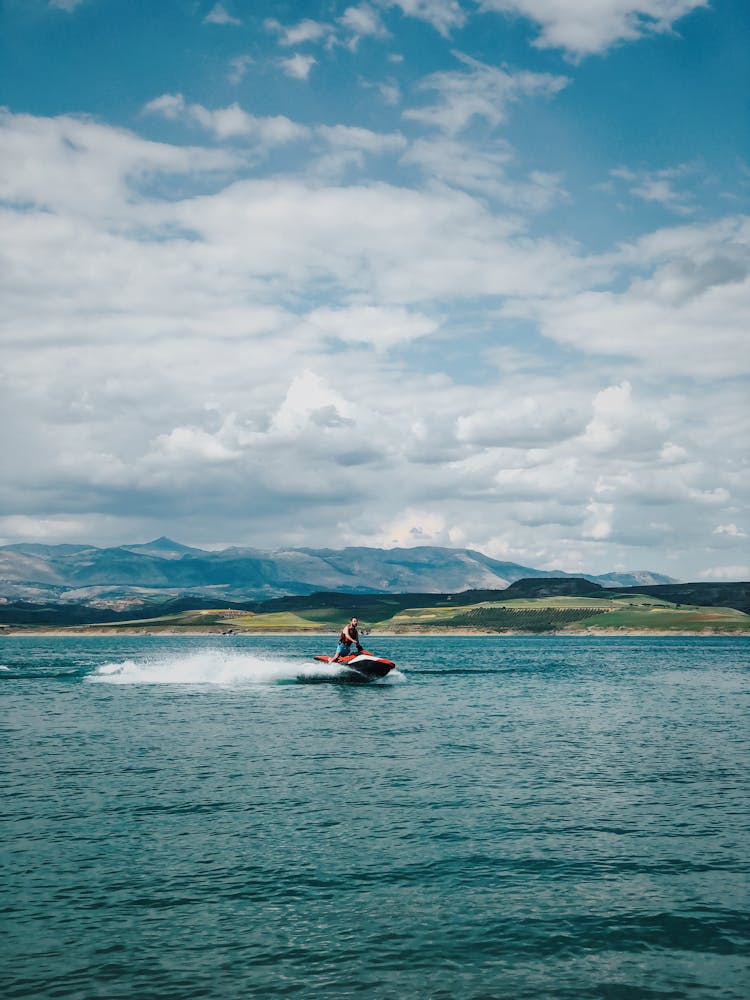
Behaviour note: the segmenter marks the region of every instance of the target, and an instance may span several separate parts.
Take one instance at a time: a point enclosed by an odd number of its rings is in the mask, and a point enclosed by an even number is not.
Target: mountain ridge
[[[542,570],[496,559],[475,550],[430,546],[382,548],[353,545],[342,549],[228,547],[214,551],[187,546],[163,536],[149,542],[108,547],[64,544],[18,543],[0,547],[0,599],[37,603],[64,602],[103,607],[125,606],[128,601],[179,599],[186,596],[211,597],[220,601],[242,601],[334,591],[353,593],[456,592],[471,589],[503,589],[519,579],[573,576],[559,571]],[[630,574],[576,575],[612,587],[646,583],[651,584],[676,583],[671,578],[645,570]]]

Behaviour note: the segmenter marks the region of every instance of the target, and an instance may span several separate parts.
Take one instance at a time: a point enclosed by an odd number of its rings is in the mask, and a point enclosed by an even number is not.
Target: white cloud
[[[230,25],[237,26],[242,23],[239,19],[229,14],[225,7],[222,3],[216,3],[204,19],[204,23],[220,25]]]
[[[229,63],[229,70],[227,76],[230,83],[237,85],[242,82],[249,68],[254,62],[253,58],[248,54],[245,54],[232,58]]]
[[[518,396],[512,393],[506,394],[499,404],[488,410],[477,408],[470,414],[459,416],[456,426],[457,440],[482,448],[494,447],[527,449],[553,445],[580,434],[584,431],[586,417],[579,400],[571,395],[557,392],[552,399],[548,392],[543,396]]]
[[[587,353],[632,358],[653,371],[670,372],[708,378],[742,375],[750,372],[750,354],[747,341],[747,316],[750,312],[750,252],[748,248],[749,220],[738,218],[717,224],[662,230],[624,247],[610,257],[610,264],[625,286],[622,291],[587,290],[561,298],[552,297],[505,306],[507,315],[534,316],[546,336]]]
[[[311,422],[316,423],[315,416],[323,414],[329,423],[347,425],[352,423],[353,408],[349,402],[339,393],[331,388],[328,383],[313,371],[306,370],[292,379],[283,402],[272,419],[272,429],[287,437],[295,435],[307,428]]]
[[[401,152],[407,145],[407,139],[400,133],[378,133],[365,129],[348,126],[339,125],[335,126],[317,126],[316,135],[323,140],[326,146],[326,152],[319,157],[315,165],[315,173],[319,176],[327,178],[336,178],[350,167],[363,168],[368,157],[386,155]]]
[[[303,20],[294,25],[284,26],[276,19],[267,19],[264,27],[278,35],[279,44],[285,47],[292,47],[306,43],[317,42],[327,39],[333,33],[332,25],[308,19]]]
[[[225,171],[238,165],[236,157],[228,152],[147,141],[126,130],[109,127],[87,119],[68,116],[44,118],[21,114],[16,116],[0,108],[0,138],[4,152],[0,162],[0,196],[10,204],[27,202],[41,209],[53,210],[63,206],[83,216],[98,217],[100,226],[114,212],[121,214],[127,202],[132,207],[137,201],[138,186],[151,178],[168,175],[199,175],[203,172]],[[40,220],[55,226],[55,219],[42,216]]]
[[[335,126],[318,126],[316,133],[326,140],[331,146],[358,150],[368,153],[378,153],[397,152],[403,150],[407,144],[406,138],[400,133],[380,133],[357,127],[337,125]]]
[[[522,15],[536,22],[541,30],[535,44],[542,48],[562,48],[576,58],[602,52],[615,43],[634,40],[649,34],[668,32],[679,19],[694,10],[708,6],[708,0],[480,0],[480,10]]]
[[[240,181],[216,195],[181,201],[170,211],[175,223],[211,244],[218,243],[235,255],[245,270],[263,278],[274,275],[286,288],[312,286],[324,277],[330,288],[346,288],[349,295],[401,305],[432,299],[465,299],[473,295],[535,294],[541,273],[550,292],[568,286],[579,265],[550,241],[516,240],[512,224],[493,217],[477,202],[458,192],[418,192],[384,184],[314,187],[294,178],[267,181]]]
[[[88,526],[88,518],[76,520],[64,517],[46,518],[33,517],[25,515],[0,516],[0,544],[9,544],[19,538],[38,542],[54,544],[61,541],[66,541],[73,536],[84,536]]]
[[[614,514],[614,505],[592,501],[585,508],[586,516],[583,527],[583,536],[596,540],[603,540],[609,538],[612,533],[612,522]]]
[[[265,147],[270,147],[300,140],[309,134],[309,130],[284,116],[257,117],[246,112],[236,103],[224,108],[211,110],[199,104],[188,104],[181,93],[161,95],[146,104],[143,110],[145,114],[156,114],[168,119],[194,123],[212,133],[217,139],[222,140],[242,137],[255,140]]]
[[[385,548],[396,547],[410,548],[419,545],[454,545],[452,532],[446,522],[445,516],[428,508],[407,507],[383,526],[374,537],[370,536],[365,537],[349,534],[347,540],[348,544],[366,544],[380,546]]]
[[[401,309],[387,308],[372,306],[354,306],[343,309],[320,308],[307,315],[307,322],[323,336],[334,337],[347,343],[371,345],[379,351],[432,334],[437,328],[438,324],[430,318]]]
[[[286,75],[292,78],[302,80],[307,80],[314,65],[318,62],[313,56],[296,53],[288,58],[279,60],[278,64]]]
[[[386,104],[393,106],[397,105],[401,99],[401,90],[398,84],[394,81],[387,81],[379,84],[378,88]]]
[[[147,537],[169,523],[184,540],[207,540],[221,523],[221,539],[315,545],[344,540],[475,545],[529,564],[608,570],[614,562],[663,570],[666,549],[680,568],[738,561],[729,524],[739,524],[748,495],[742,451],[750,433],[745,394],[735,379],[712,384],[698,366],[673,383],[639,350],[640,365],[602,358],[584,342],[580,352],[543,345],[497,310],[503,297],[536,309],[571,302],[610,278],[624,297],[659,277],[658,300],[677,314],[707,293],[740,286],[746,230],[739,221],[658,231],[603,258],[583,258],[566,242],[530,236],[522,216],[445,186],[409,188],[370,179],[357,184],[323,183],[313,169],[321,146],[368,155],[403,153],[404,136],[348,127],[313,129],[291,175],[251,178],[235,153],[154,143],[92,121],[5,115],[0,121],[5,158],[0,165],[4,259],[0,273],[4,369],[0,374],[0,423],[7,431],[0,499],[7,514],[63,524],[59,538],[77,537],[83,515],[101,539]],[[160,112],[210,122],[172,94]]]
[[[410,144],[403,158],[403,163],[419,167],[426,177],[459,188],[493,198],[512,206],[515,210],[533,212],[544,211],[567,197],[562,187],[560,176],[532,171],[518,180],[509,175],[514,163],[514,153],[510,146],[501,141],[489,146],[485,143],[482,148],[475,148],[471,143],[444,136],[418,139]]]
[[[463,27],[467,20],[467,16],[460,3],[455,0],[385,0],[390,6],[399,8],[405,16],[425,21],[430,24],[441,34],[446,37],[450,35],[452,31]]]
[[[456,135],[464,131],[475,118],[483,119],[492,126],[500,125],[505,119],[508,106],[528,97],[554,95],[569,83],[568,77],[525,71],[512,72],[482,63],[458,52],[457,57],[468,68],[464,70],[439,72],[426,77],[421,84],[421,89],[437,92],[438,98],[436,104],[406,110],[403,117],[435,127],[451,135]]]
[[[283,25],[276,19],[266,19],[265,24],[266,29],[276,34],[280,45],[287,48],[313,44],[323,44],[329,49],[337,45],[344,45],[353,52],[357,50],[360,40],[365,37],[383,39],[390,37],[377,9],[367,2],[345,8],[334,24],[310,19],[305,19],[293,25]],[[293,57],[282,62],[292,70],[285,70],[292,76],[299,78],[306,78],[313,63],[310,56],[303,56],[298,53]]]
[[[719,581],[746,581],[750,580],[750,565],[728,565],[726,566],[719,566],[703,570],[699,574],[700,579]]]
[[[688,452],[683,446],[667,441],[663,446],[660,455],[660,460],[664,463],[680,463],[684,461],[688,458]]]
[[[737,525],[733,523],[727,523],[729,524],[718,525],[714,530],[713,534],[727,536],[731,538],[746,538],[748,534],[737,527]]]
[[[669,428],[669,420],[661,413],[654,409],[644,412],[643,408],[632,396],[632,385],[626,381],[621,384],[607,387],[596,394],[592,405],[593,415],[586,428],[581,444],[598,454],[616,450],[621,453],[628,448],[642,452],[663,447],[664,435]]]
[[[369,37],[382,39],[388,37],[388,33],[377,11],[367,3],[363,3],[357,6],[351,6],[346,9],[338,21],[345,33],[349,35],[348,47],[354,51],[363,37]]]
[[[153,449],[148,459],[160,463],[187,463],[192,464],[208,462],[223,462],[236,458],[239,452],[227,447],[221,440],[221,435],[211,434],[198,427],[175,427],[170,433],[158,436],[155,441]]]
[[[679,215],[690,215],[695,209],[692,197],[689,193],[675,189],[675,182],[687,173],[687,167],[675,167],[654,172],[634,171],[628,168],[618,168],[611,171],[611,176],[626,182],[632,195],[645,201],[655,203]]]

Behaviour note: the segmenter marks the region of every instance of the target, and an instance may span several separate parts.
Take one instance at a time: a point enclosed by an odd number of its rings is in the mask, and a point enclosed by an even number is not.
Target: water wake
[[[206,685],[265,684],[297,682],[343,682],[352,677],[353,672],[342,666],[311,662],[303,662],[266,657],[233,651],[204,650],[187,655],[176,654],[166,657],[136,660],[132,659],[104,664],[86,678],[89,682],[115,684],[193,684]],[[404,680],[404,676],[395,670],[394,681]]]

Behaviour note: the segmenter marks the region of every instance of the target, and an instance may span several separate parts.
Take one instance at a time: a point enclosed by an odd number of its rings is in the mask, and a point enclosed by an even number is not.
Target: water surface
[[[748,704],[750,648],[746,639],[509,637],[383,638],[371,644],[400,665],[390,682],[362,686],[323,682],[309,655],[331,650],[308,638],[67,637],[0,639],[3,789],[0,996],[11,998],[201,998],[306,996],[452,998],[748,998],[748,985]]]

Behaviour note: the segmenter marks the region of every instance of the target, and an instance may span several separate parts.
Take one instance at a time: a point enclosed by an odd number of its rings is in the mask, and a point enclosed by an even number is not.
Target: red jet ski
[[[359,673],[368,679],[377,679],[385,677],[389,672],[395,668],[395,663],[385,658],[376,656],[365,650],[361,652],[340,658],[334,665],[339,664]],[[320,662],[332,664],[333,657],[325,655],[318,655],[313,658]]]

